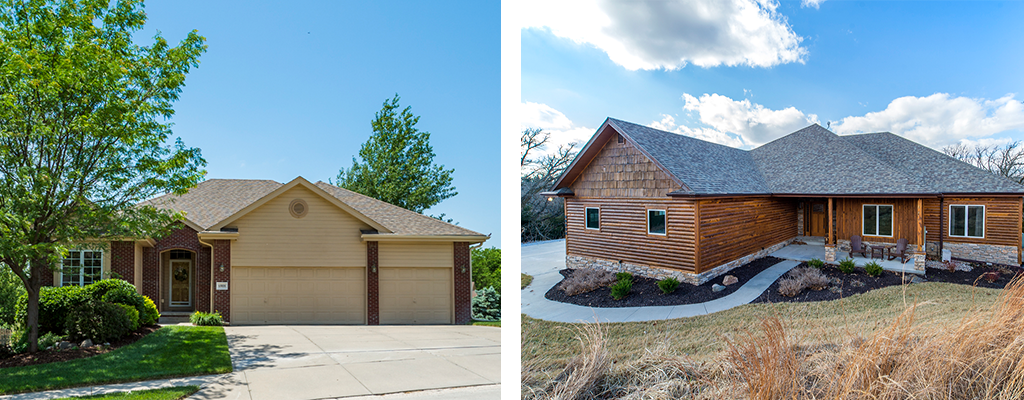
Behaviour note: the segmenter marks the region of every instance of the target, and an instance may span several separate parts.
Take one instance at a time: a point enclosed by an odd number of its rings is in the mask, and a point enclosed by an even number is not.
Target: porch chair
[[[849,257],[852,258],[854,253],[861,253],[864,257],[868,257],[866,247],[861,241],[861,237],[857,235],[853,235],[850,240],[851,250],[849,253]]]
[[[906,252],[909,240],[901,237],[897,242],[896,246],[890,247],[888,250],[888,259],[892,260],[898,256],[901,260],[902,263],[906,263],[909,256]]]

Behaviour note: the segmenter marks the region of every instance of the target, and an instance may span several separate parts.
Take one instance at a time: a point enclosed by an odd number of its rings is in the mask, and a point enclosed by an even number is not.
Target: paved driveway
[[[383,398],[408,399],[500,399],[500,328],[469,326],[247,326],[225,328],[228,339],[235,372],[206,387],[193,397],[199,399],[223,398],[260,400],[265,399],[313,399],[372,396],[391,394]]]

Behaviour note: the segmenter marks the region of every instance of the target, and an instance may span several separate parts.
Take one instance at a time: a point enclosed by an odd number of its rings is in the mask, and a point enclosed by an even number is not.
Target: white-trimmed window
[[[893,237],[893,205],[877,205],[865,204],[863,207],[863,227],[862,234],[865,236],[876,236]]]
[[[647,209],[647,216],[648,234],[659,235],[665,235],[667,223],[666,218],[666,210],[651,209]]]
[[[600,209],[596,207],[587,207],[585,210],[585,225],[586,229],[600,230]]]
[[[949,235],[959,237],[984,238],[985,210],[985,205],[957,205],[949,205]]]
[[[61,271],[61,286],[82,286],[87,285],[102,279],[102,251],[94,250],[71,250],[63,260]]]

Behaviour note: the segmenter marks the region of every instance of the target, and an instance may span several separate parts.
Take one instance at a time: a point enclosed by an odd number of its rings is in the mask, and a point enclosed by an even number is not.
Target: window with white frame
[[[648,234],[662,235],[666,234],[666,210],[647,209],[648,219]]]
[[[883,236],[892,237],[893,233],[893,205],[875,205],[865,204],[863,207],[863,229],[862,234],[865,236]]]
[[[102,267],[102,252],[91,250],[71,250],[63,260],[61,271],[61,286],[82,286],[90,284],[101,279]]]
[[[599,230],[600,226],[600,209],[595,207],[587,207],[585,210],[585,223],[586,229],[590,229]]]
[[[984,238],[985,209],[985,205],[949,205],[949,235],[961,237]]]

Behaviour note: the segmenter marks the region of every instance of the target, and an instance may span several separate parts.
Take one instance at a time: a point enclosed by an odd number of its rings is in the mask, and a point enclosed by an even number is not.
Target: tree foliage
[[[497,248],[492,247],[488,248],[475,248],[471,249],[472,279],[477,290],[489,287],[493,287],[499,294],[501,291],[501,250]]]
[[[384,101],[382,110],[375,114],[375,118],[371,123],[373,133],[368,141],[363,144],[359,152],[359,161],[354,156],[352,168],[340,170],[335,183],[344,188],[420,213],[446,199],[458,194],[452,185],[454,169],[445,169],[443,165],[433,165],[433,159],[435,155],[429,142],[430,133],[416,129],[419,117],[412,114],[410,106],[398,111],[400,98],[397,93],[392,99]]]
[[[187,72],[198,65],[198,58],[205,50],[204,39],[193,30],[175,47],[158,34],[150,47],[133,44],[131,34],[142,29],[146,19],[141,0],[0,0],[0,260],[18,276],[28,291],[28,319],[30,351],[36,350],[39,287],[70,246],[88,239],[157,236],[182,215],[149,207],[134,207],[138,202],[164,192],[183,193],[203,179],[205,162],[199,149],[186,147],[180,139],[168,146],[171,129],[167,119],[173,115],[172,103],[179,98]]]
[[[577,142],[559,146],[555,151],[540,155],[535,153],[546,149],[551,134],[535,128],[522,130],[521,141],[521,242],[556,239],[564,237],[564,227],[565,219],[562,198],[547,199],[538,193],[551,189],[557,179],[570,164],[577,154]]]
[[[977,144],[970,146],[964,143],[960,143],[944,147],[942,152],[956,159],[1007,178],[1019,184],[1024,184],[1024,148],[1021,141],[1015,141],[1002,145],[987,145]]]

